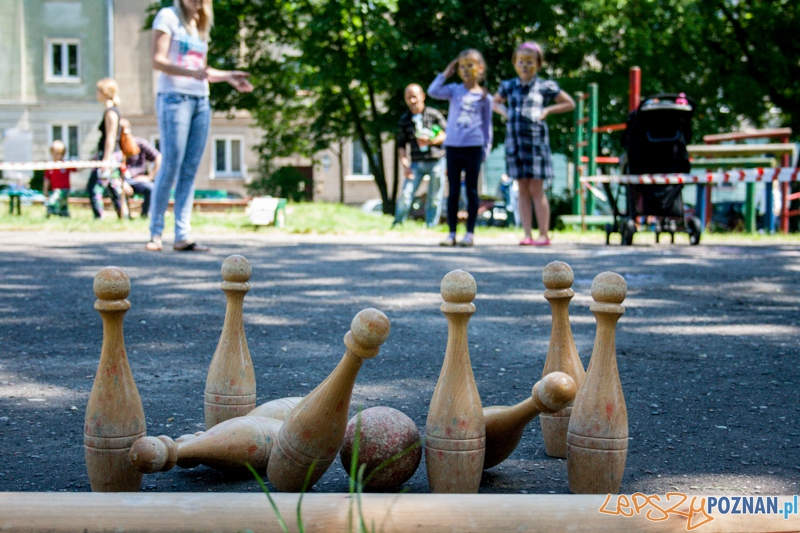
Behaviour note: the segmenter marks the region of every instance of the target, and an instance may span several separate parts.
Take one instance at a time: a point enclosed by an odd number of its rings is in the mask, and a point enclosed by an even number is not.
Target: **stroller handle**
[[[696,107],[696,103],[693,98],[689,97],[684,93],[660,93],[652,95],[643,98],[641,103],[647,102],[648,100],[657,99],[669,99],[673,101],[679,98],[685,98],[690,104],[693,109],[697,108]]]

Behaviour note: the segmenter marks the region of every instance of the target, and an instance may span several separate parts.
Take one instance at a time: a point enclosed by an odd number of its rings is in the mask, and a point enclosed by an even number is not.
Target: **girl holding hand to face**
[[[447,218],[450,232],[448,238],[441,242],[441,246],[455,246],[456,242],[457,215],[461,184],[461,175],[463,170],[466,184],[468,208],[467,233],[457,245],[468,247],[474,244],[474,228],[476,223],[479,200],[477,188],[478,177],[481,164],[491,149],[492,137],[491,119],[492,115],[492,101],[487,91],[480,85],[484,78],[486,67],[482,54],[473,48],[462,51],[434,80],[426,91],[431,97],[449,101],[445,142],[449,190]],[[463,83],[444,84],[446,80],[457,72]]]
[[[545,118],[552,114],[568,112],[575,108],[574,100],[552,80],[543,80],[537,76],[544,60],[543,50],[536,42],[526,42],[517,47],[512,57],[512,62],[519,78],[503,81],[493,101],[499,113],[507,116],[506,154],[508,174],[519,182],[519,213],[525,236],[520,245],[542,246],[551,244],[548,235],[550,215],[550,206],[544,191],[544,181],[553,177],[548,127]],[[535,212],[540,235],[536,240],[532,239],[532,205]],[[501,105],[507,102],[507,108]]]
[[[207,66],[208,39],[213,22],[212,0],[175,0],[173,7],[161,9],[153,20],[152,67],[159,72],[157,106],[162,164],[155,179],[150,211],[151,221],[150,228],[151,238],[145,248],[150,251],[161,251],[165,212],[169,203],[171,188],[175,185],[175,241],[172,249],[178,251],[206,251],[210,248],[194,241],[190,234],[195,175],[206,146],[211,117],[209,102],[209,82],[227,82],[238,91],[249,92],[254,89],[247,79],[250,74],[240,71],[224,71]]]

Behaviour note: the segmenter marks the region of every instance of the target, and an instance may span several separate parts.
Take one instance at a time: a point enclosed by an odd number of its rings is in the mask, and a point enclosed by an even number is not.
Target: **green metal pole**
[[[755,196],[755,183],[747,183],[746,186],[745,214],[745,230],[750,233],[756,232],[756,219]]]
[[[599,108],[598,103],[599,92],[597,83],[589,83],[589,112],[588,135],[588,160],[587,173],[589,176],[596,175],[597,171],[596,159],[598,155],[598,131],[597,133]],[[594,210],[594,195],[589,191],[586,201],[586,215],[592,215]]]
[[[581,189],[580,178],[581,159],[583,154],[584,100],[584,96],[582,92],[576,92],[576,107],[574,113],[574,153],[573,186],[572,215],[581,215],[581,208],[580,193]]]

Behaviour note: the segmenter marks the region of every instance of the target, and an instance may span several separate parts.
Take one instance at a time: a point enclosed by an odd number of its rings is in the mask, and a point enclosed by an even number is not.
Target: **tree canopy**
[[[251,71],[255,92],[241,95],[222,83],[211,88],[214,109],[248,109],[265,134],[259,149],[263,160],[294,154],[309,156],[347,136],[361,141],[386,210],[393,206],[386,165],[395,164],[394,154],[383,154],[382,141],[394,135],[399,115],[406,109],[402,97],[404,87],[413,81],[425,87],[464,47],[481,49],[487,62],[487,88],[494,93],[502,79],[515,77],[510,58],[515,47],[524,40],[535,40],[544,46],[546,58],[542,76],[557,80],[566,92],[585,91],[589,82],[600,84],[600,124],[624,122],[627,113],[628,69],[636,64],[642,68],[642,95],[661,92],[684,92],[698,101],[695,129],[699,134],[735,130],[744,118],[759,126],[771,119],[800,132],[800,44],[793,34],[800,25],[800,2],[785,0],[507,0],[216,0],[209,64],[221,68],[239,68]],[[553,150],[568,151],[572,116],[551,117]],[[496,144],[503,140],[504,127],[495,117]],[[151,10],[173,3],[169,0],[153,3]],[[429,99],[429,105],[445,106]]]

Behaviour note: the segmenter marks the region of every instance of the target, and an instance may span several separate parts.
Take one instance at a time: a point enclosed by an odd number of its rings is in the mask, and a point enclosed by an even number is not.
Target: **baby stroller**
[[[682,94],[659,94],[646,98],[635,111],[630,113],[622,143],[627,152],[623,170],[623,174],[645,174],[686,173],[690,171],[690,165],[687,146],[692,140],[691,120],[695,106],[694,101]],[[613,224],[606,224],[606,244],[610,244],[610,233],[621,233],[622,245],[632,245],[633,236],[638,229],[637,217],[648,217],[655,230],[657,243],[662,232],[669,233],[674,244],[674,234],[679,231],[688,232],[691,245],[699,245],[702,228],[699,218],[686,215],[682,199],[682,185],[621,185],[617,192],[626,191],[626,209],[624,213],[620,212],[609,183],[603,183],[609,198],[614,218]]]

